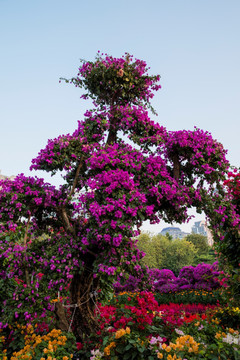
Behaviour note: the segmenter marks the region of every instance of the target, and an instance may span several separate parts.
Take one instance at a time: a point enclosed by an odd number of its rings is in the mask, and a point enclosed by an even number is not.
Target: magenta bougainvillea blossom
[[[211,291],[222,286],[227,287],[227,279],[222,278],[221,273],[218,268],[218,263],[216,262],[213,264],[208,264],[202,263],[197,265],[196,267],[192,266],[186,266],[181,269],[178,276],[175,276],[171,270],[167,269],[150,269],[147,271],[148,275],[148,283],[154,292],[161,293],[178,292],[184,290],[190,290],[199,289]],[[126,279],[120,276],[114,284],[114,288],[117,293],[127,291],[137,292],[143,287],[142,278],[144,279],[143,274],[139,273],[137,278],[133,275],[131,275]]]
[[[46,306],[49,296],[56,297],[59,291],[62,296],[69,294],[74,313],[73,328],[79,338],[96,330],[97,324],[94,318],[95,295],[101,287],[103,297],[117,276],[124,276],[128,271],[136,275],[142,271],[138,263],[142,255],[136,248],[136,239],[143,221],[148,220],[155,224],[162,220],[183,222],[189,220],[188,208],[195,206],[199,211],[204,210],[221,238],[220,218],[225,227],[239,228],[239,215],[225,194],[222,184],[229,165],[222,145],[212,138],[211,134],[196,128],[190,131],[169,131],[149,117],[148,110],[153,93],[161,88],[159,83],[160,77],[149,75],[146,63],[128,54],[118,58],[98,53],[95,61],[83,61],[76,77],[66,81],[86,90],[81,99],[92,98],[94,109],[86,112],[73,134],[62,135],[49,142],[32,161],[31,170],[42,170],[52,173],[62,172],[65,183],[58,189],[40,179],[19,175],[13,180],[1,180],[0,185],[0,248],[1,276],[7,278],[14,289],[11,297],[5,300],[11,307],[14,302],[19,306],[14,314],[7,313],[4,306],[1,326],[4,327],[11,317],[34,321],[38,316],[47,317],[52,305]],[[70,322],[58,305],[55,309],[56,321],[60,319],[58,326],[64,330],[68,329]],[[27,310],[21,305],[24,296],[38,305]],[[15,278],[23,281],[15,284]]]

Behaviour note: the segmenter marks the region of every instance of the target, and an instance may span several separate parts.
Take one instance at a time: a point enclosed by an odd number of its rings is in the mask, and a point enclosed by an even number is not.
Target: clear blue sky
[[[60,77],[70,77],[76,75],[80,57],[92,61],[98,50],[119,57],[126,52],[146,61],[151,68],[150,73],[161,75],[162,89],[156,94],[153,104],[159,115],[156,120],[170,130],[201,128],[208,131],[228,149],[228,158],[233,165],[240,166],[240,148],[239,144],[240,122],[240,0],[234,0],[122,0],[117,1],[111,0],[43,0],[39,1],[25,0],[0,0],[0,117],[1,121],[0,142],[0,168],[3,175],[15,175],[23,171],[26,175],[33,175],[28,169],[32,159],[47,142],[48,138],[53,138],[63,133],[72,133],[88,104],[80,100],[80,91],[72,86],[58,82]],[[164,227],[160,224],[156,230],[146,226],[146,229],[157,231]],[[44,176],[40,171],[37,175]]]

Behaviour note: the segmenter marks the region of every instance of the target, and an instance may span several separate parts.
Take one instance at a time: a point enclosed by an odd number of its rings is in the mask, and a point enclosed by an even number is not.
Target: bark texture
[[[93,273],[89,270],[85,269],[81,274],[74,275],[71,285],[70,290],[70,294],[71,304],[77,304],[76,308],[72,307],[72,315],[73,319],[72,324],[72,329],[77,339],[82,340],[91,334],[95,334],[99,327],[99,325],[95,316],[95,299],[93,293],[97,288],[96,279],[93,278]]]

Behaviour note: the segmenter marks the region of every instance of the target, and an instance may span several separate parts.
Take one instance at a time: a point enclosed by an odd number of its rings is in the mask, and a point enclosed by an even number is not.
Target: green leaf
[[[132,355],[132,353],[130,352],[126,353],[125,353],[123,357],[123,360],[126,360],[131,359]],[[126,347],[126,349],[127,349],[127,348]]]

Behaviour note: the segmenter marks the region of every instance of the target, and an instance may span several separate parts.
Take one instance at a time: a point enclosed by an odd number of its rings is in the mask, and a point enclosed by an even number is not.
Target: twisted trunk
[[[90,334],[94,334],[98,330],[99,326],[98,322],[95,316],[95,298],[94,291],[97,290],[98,281],[93,278],[93,272],[89,268],[85,269],[81,274],[75,274],[72,280],[70,288],[70,298],[72,306],[71,310],[72,314],[71,321],[70,325],[77,339],[84,341]]]

